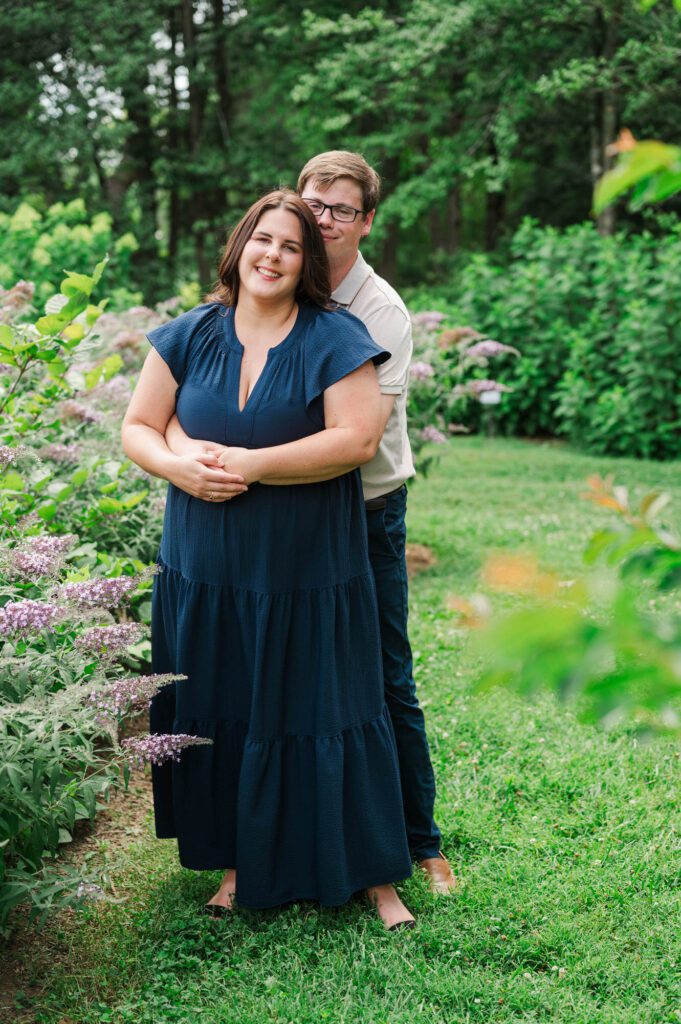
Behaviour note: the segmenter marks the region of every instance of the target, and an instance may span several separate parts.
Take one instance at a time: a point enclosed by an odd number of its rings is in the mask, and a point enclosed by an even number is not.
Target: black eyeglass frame
[[[312,211],[316,217],[322,217],[326,208],[330,211],[333,221],[340,223],[355,223],[358,214],[365,215],[366,211],[350,207],[346,204],[326,204],[316,198],[310,197],[301,197],[304,202],[309,206],[310,202],[320,205],[323,209],[319,212]],[[350,220],[341,220],[334,216],[334,207],[340,207],[354,211],[354,217]]]

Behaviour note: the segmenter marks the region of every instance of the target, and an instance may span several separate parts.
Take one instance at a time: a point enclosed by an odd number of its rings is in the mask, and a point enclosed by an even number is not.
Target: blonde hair
[[[297,190],[300,195],[308,181],[312,181],[323,190],[329,187],[340,178],[350,178],[358,184],[362,193],[364,214],[376,208],[380,193],[381,180],[379,175],[367,162],[361,154],[348,151],[328,151],[312,157],[302,169],[298,179]]]

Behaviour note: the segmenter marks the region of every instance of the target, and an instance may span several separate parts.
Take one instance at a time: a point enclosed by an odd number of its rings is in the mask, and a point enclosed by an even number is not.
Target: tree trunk
[[[615,90],[612,86],[606,85],[595,93],[591,130],[591,162],[592,184],[594,188],[602,175],[612,167],[613,158],[608,155],[607,149],[615,140],[617,132],[617,99]],[[613,10],[608,18],[602,8],[597,15],[597,24],[598,36],[596,50],[596,55],[602,58],[607,68],[612,63],[617,47],[619,23],[619,13]],[[616,220],[615,204],[611,204],[597,216],[597,229],[602,236],[614,234]]]
[[[163,283],[156,239],[157,213],[156,182],[153,169],[155,140],[152,126],[151,101],[145,90],[149,83],[147,69],[140,64],[139,74],[128,81],[122,91],[128,119],[133,128],[126,142],[124,160],[128,167],[130,179],[135,182],[140,209],[140,221],[136,231],[139,248],[132,258],[136,266],[146,302],[160,301],[160,288],[168,285]]]
[[[169,63],[169,120],[168,141],[171,164],[178,158],[181,151],[179,124],[179,108],[176,84],[178,25],[177,10],[171,7],[169,21],[169,34],[171,41],[171,57]],[[177,261],[181,231],[181,205],[176,175],[171,172],[168,191],[168,254],[169,276],[174,290],[177,274]]]

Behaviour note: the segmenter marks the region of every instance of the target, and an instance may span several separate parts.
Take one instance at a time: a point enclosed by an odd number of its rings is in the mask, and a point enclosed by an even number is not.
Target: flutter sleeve
[[[379,365],[390,358],[390,353],[378,347],[363,324],[358,318],[344,310],[321,313],[317,318],[308,336],[305,351],[305,400],[308,407],[328,388],[369,361]]]
[[[147,335],[148,340],[168,366],[177,384],[181,385],[194,351],[206,332],[212,330],[215,318],[220,307],[215,303],[199,306],[152,330]]]

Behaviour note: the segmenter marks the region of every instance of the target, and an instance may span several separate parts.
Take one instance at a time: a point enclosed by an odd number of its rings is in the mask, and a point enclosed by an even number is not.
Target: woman
[[[150,332],[150,351],[122,427],[125,452],[144,469],[170,481],[160,557],[163,572],[155,579],[152,625],[154,671],[186,674],[188,678],[159,693],[152,706],[152,731],[210,736],[214,744],[184,750],[181,762],[153,768],[156,836],[177,838],[181,864],[197,870],[226,869],[222,882],[206,908],[217,915],[230,910],[233,898],[246,907],[263,908],[302,898],[336,906],[365,888],[387,928],[414,925],[390,883],[410,875],[393,732],[383,700],[377,612],[367,549],[358,465],[374,456],[379,439],[380,397],[373,364],[387,358],[355,317],[329,308],[329,275],[324,246],[313,214],[294,193],[280,189],[255,202],[232,233],[222,257],[218,298]],[[163,435],[174,412],[188,436],[229,447],[244,469],[227,474],[204,445],[180,457],[169,450]]]

